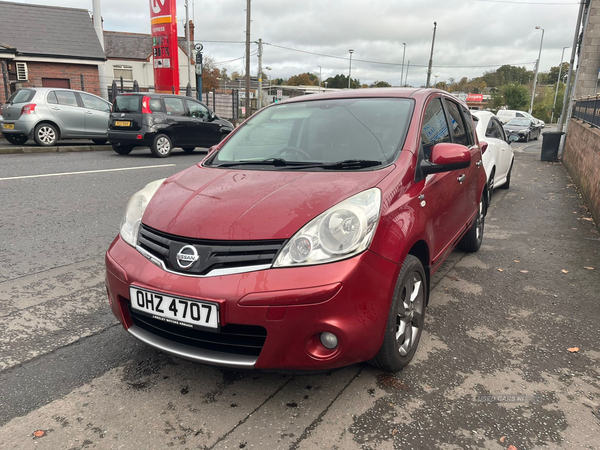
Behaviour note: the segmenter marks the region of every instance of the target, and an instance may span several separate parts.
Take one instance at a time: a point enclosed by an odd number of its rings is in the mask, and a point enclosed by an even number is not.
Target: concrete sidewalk
[[[113,150],[110,144],[99,145],[94,143],[90,140],[73,140],[59,141],[56,146],[46,147],[38,146],[34,141],[29,141],[22,145],[14,145],[10,143],[0,135],[0,155],[5,154],[34,153],[70,152],[95,151],[104,151]]]

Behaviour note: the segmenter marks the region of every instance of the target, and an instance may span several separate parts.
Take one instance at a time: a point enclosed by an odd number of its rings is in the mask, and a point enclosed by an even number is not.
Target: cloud
[[[541,5],[505,3],[469,0],[373,0],[369,1],[347,0],[343,2],[308,0],[301,2],[282,2],[278,0],[257,0],[252,3],[252,41],[262,38],[264,42],[302,50],[346,58],[336,59],[264,45],[263,65],[273,68],[269,75],[286,78],[297,73],[310,72],[317,74],[321,65],[323,79],[339,73],[349,73],[348,49],[353,49],[352,76],[366,83],[382,80],[399,85],[403,47],[406,42],[406,65],[410,59],[409,84],[417,85],[425,84],[434,20],[438,24],[435,44],[433,74],[439,75],[438,81],[478,76],[503,64],[526,64],[531,70],[538,55],[541,33],[535,26],[546,28],[540,70],[545,71],[559,64],[562,48],[572,43],[578,4]],[[190,1],[190,12],[195,11],[196,39],[203,42],[206,54],[210,55],[218,62],[243,57],[244,44],[209,42],[214,41],[245,41],[245,0],[221,0],[213,2]],[[101,6],[105,30],[149,33],[149,0],[102,0]],[[92,0],[17,0],[21,2],[46,4],[92,9]],[[178,21],[181,35],[185,18],[185,0],[177,0]],[[244,70],[244,60],[240,59],[223,65],[231,72]],[[252,73],[257,72],[257,57],[251,57]],[[395,65],[375,64],[363,61],[376,61],[399,64]]]

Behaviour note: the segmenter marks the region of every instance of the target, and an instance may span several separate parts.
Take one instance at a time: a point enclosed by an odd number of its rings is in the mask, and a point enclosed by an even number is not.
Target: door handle
[[[93,115],[94,113],[89,111],[85,111],[85,114],[88,115]]]
[[[57,107],[51,107],[52,110],[57,110],[58,111],[62,109],[58,107]]]
[[[479,168],[481,166],[482,162],[481,160],[479,161],[477,161],[476,166]]]
[[[457,180],[461,185],[466,178],[466,175],[464,174],[460,175],[457,179]]]

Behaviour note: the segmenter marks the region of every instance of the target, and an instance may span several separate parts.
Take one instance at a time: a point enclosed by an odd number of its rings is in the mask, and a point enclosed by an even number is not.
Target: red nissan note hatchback
[[[210,152],[202,162],[167,179],[150,183],[130,199],[119,233],[106,254],[106,281],[111,309],[127,331],[145,343],[168,353],[200,362],[238,368],[307,370],[333,368],[366,361],[388,371],[400,371],[414,356],[422,332],[431,276],[458,243],[467,251],[476,251],[481,246],[486,208],[484,191],[486,179],[481,160],[486,143],[478,142],[469,110],[461,102],[442,91],[421,89],[365,89],[302,97],[267,107],[250,118]]]

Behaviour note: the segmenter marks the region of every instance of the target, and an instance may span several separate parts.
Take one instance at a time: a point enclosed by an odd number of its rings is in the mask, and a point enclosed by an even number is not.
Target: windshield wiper
[[[231,167],[245,165],[271,165],[277,167],[285,167],[289,166],[298,167],[312,166],[312,163],[307,163],[299,161],[287,161],[281,158],[267,158],[269,159],[257,160],[245,160],[230,162],[214,165],[214,167]]]
[[[335,170],[351,170],[364,168],[377,166],[382,164],[382,162],[377,160],[348,159],[350,160],[339,161],[334,163],[329,163],[321,165],[324,169]]]

